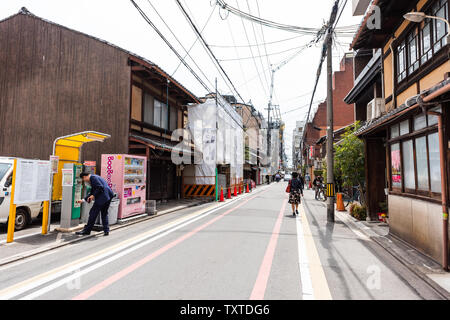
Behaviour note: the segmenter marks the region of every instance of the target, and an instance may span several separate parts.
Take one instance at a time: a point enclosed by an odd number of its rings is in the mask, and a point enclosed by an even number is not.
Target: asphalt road
[[[312,191],[306,191],[300,216],[296,218],[292,216],[285,191],[286,183],[281,183],[260,187],[252,192],[224,204],[208,204],[183,210],[114,231],[107,237],[99,236],[27,259],[0,268],[0,299],[249,299],[438,299],[437,295],[421,281],[378,246],[340,221],[332,225],[326,222],[325,204],[312,199]]]

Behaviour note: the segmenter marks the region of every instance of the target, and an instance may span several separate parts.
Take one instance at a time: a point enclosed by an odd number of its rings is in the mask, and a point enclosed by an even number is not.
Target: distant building
[[[333,102],[334,130],[338,130],[355,122],[355,114],[353,106],[349,106],[344,100],[349,91],[353,88],[354,66],[354,53],[346,53],[340,64],[340,70],[333,73]],[[326,155],[322,153],[321,145],[318,145],[319,139],[327,134],[327,102],[325,101],[319,105],[311,120],[306,123],[303,137],[302,156],[303,165],[312,178],[315,172],[323,170],[323,162]]]

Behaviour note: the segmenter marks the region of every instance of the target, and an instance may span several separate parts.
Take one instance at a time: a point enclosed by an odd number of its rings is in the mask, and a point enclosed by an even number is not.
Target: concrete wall
[[[441,205],[426,201],[419,200],[411,198],[394,195],[389,195],[389,218],[390,232],[399,237],[438,262],[442,261],[442,210]]]

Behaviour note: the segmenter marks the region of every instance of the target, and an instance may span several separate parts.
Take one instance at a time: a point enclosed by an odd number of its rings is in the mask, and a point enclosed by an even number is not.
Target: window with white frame
[[[391,190],[398,192],[412,194],[434,198],[439,198],[441,191],[441,182],[440,161],[439,140],[436,116],[421,113],[393,125],[389,128],[390,174]],[[436,107],[431,110],[441,112],[441,107]]]

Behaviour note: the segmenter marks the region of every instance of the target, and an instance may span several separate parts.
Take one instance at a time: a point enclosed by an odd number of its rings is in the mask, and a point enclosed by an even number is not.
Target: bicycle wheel
[[[325,192],[324,190],[320,190],[319,193],[319,200],[322,201],[326,201],[327,199],[326,194],[325,196]]]
[[[345,208],[346,208],[351,204],[353,203],[353,199],[348,194],[344,193],[343,194],[343,200]]]

